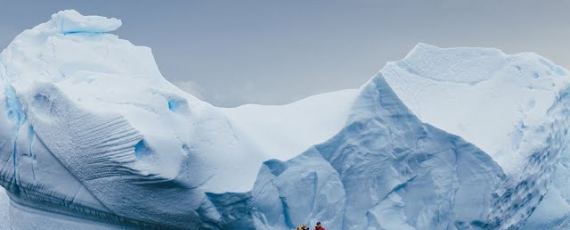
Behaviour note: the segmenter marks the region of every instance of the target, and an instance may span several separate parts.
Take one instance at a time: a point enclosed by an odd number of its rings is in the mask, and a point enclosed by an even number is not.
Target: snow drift
[[[53,15],[51,20],[19,35],[0,55],[0,180],[10,198],[10,215],[35,220],[26,222],[14,217],[11,224],[13,229],[60,228],[112,229],[117,228],[173,229],[290,229],[301,224],[313,224],[318,220],[331,229],[475,229],[564,228],[569,225],[570,190],[566,182],[568,158],[568,71],[535,54],[507,55],[496,49],[470,48],[444,49],[419,43],[402,61],[390,63],[360,89],[335,92],[311,97],[288,105],[276,106],[247,105],[236,108],[216,108],[180,90],[162,77],[149,48],[136,46],[109,33],[121,26],[121,21],[97,16],[83,16],[71,9]]]

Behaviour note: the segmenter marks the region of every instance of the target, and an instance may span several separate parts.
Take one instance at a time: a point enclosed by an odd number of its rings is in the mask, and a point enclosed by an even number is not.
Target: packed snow
[[[8,226],[8,214],[13,217],[9,226],[13,229],[59,228],[84,229],[140,228],[161,229],[288,229],[320,221],[329,229],[564,229],[570,225],[570,189],[566,180],[569,174],[568,133],[570,72],[533,53],[508,55],[496,49],[480,48],[440,48],[424,44],[417,45],[403,60],[390,63],[361,87],[313,96],[290,104],[277,106],[246,105],[235,108],[217,108],[175,87],[161,75],[149,48],[136,46],[109,33],[121,26],[121,20],[96,16],[83,16],[72,9],[53,14],[50,20],[20,34],[0,55],[0,108],[0,183],[11,197],[0,196],[0,204],[5,208],[0,215],[0,227]]]

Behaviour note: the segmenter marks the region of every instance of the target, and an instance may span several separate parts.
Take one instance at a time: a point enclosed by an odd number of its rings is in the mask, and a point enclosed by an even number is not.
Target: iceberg
[[[507,55],[497,49],[477,48],[440,48],[420,43],[402,60],[390,63],[361,87],[313,96],[290,104],[277,106],[245,105],[235,108],[217,108],[177,88],[162,76],[149,48],[137,46],[112,34],[122,23],[119,19],[82,15],[72,9],[55,13],[50,20],[20,34],[0,55],[0,181],[11,201],[0,198],[4,213],[9,213],[11,229],[291,229],[302,224],[321,222],[329,229],[563,229],[570,224],[570,190],[565,181],[568,175],[568,128],[570,72],[535,54],[529,53]]]

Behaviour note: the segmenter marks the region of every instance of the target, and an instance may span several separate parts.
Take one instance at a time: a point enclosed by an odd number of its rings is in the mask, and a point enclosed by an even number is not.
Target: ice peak
[[[431,50],[437,50],[442,48],[429,44],[420,42],[418,43],[417,43],[407,55],[406,58],[407,58],[414,55],[415,54],[428,51]]]
[[[98,16],[85,16],[74,10],[64,10],[52,15],[50,22],[57,30],[58,32],[63,34],[80,33],[105,33],[113,31],[119,28],[122,24],[120,20],[115,18],[109,18]]]

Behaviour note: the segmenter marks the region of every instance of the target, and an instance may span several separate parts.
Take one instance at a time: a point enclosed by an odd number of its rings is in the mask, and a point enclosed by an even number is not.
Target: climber
[[[324,228],[321,224],[321,222],[317,222],[315,227],[314,230],[326,230],[326,228]]]
[[[301,226],[295,229],[296,230],[309,230],[309,227],[305,226],[307,225],[302,224]]]

